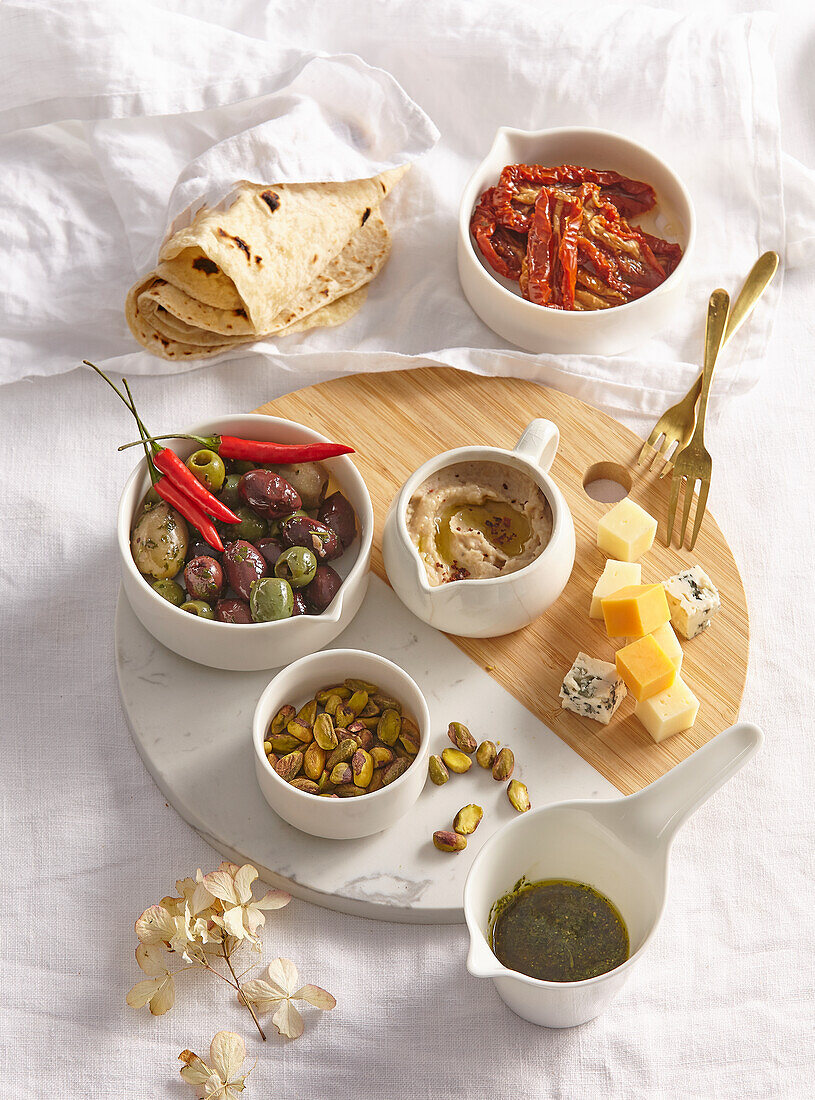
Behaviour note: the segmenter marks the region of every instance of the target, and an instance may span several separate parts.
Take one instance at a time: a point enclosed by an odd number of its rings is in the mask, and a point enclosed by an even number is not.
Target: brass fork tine
[[[671,485],[671,491],[668,516],[668,527],[666,543],[667,547],[671,545],[673,531],[676,514],[680,484],[683,480],[681,476],[674,476]]]
[[[685,480],[685,494],[682,519],[678,545],[680,549],[683,547],[693,499],[696,481],[696,477],[688,476]]]
[[[700,481],[700,488],[698,496],[692,536],[689,547],[690,551],[694,549],[705,511],[710,484],[709,480],[702,478]]]

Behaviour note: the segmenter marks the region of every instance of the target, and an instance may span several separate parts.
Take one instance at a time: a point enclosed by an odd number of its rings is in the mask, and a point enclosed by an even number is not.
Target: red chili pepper
[[[205,487],[174,452],[167,448],[157,449],[154,444],[153,460],[157,468],[189,498],[208,514],[226,523],[240,524],[240,519]]]
[[[347,454],[354,453],[353,448],[339,444],[319,442],[304,444],[281,444],[273,442],[248,440],[235,437],[222,435],[214,438],[218,445],[213,448],[224,458],[271,463],[287,464],[300,462],[317,461]]]
[[[199,531],[206,543],[223,553],[224,547],[222,541],[215,526],[197,504],[191,500],[165,475],[154,481],[153,485],[159,495],[174,508]]]

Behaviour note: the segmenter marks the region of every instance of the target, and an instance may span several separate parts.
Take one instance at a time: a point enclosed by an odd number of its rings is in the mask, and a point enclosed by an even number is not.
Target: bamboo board
[[[354,460],[366,482],[373,502],[375,527],[372,569],[385,580],[381,549],[382,528],[389,503],[406,478],[427,459],[449,448],[480,443],[512,449],[528,421],[541,416],[557,423],[562,441],[550,474],[562,490],[574,517],[577,560],[564,594],[546,614],[524,630],[496,639],[470,639],[451,636],[451,640],[625,795],[648,785],[737,719],[746,676],[749,642],[749,623],[743,584],[728,544],[709,512],[693,552],[664,547],[670,480],[633,466],[643,441],[613,418],[574,398],[520,379],[483,377],[440,367],[347,376],[304,389],[262,406],[257,411],[296,420],[355,448]],[[557,692],[578,651],[613,662],[615,647],[606,636],[602,623],[588,617],[591,593],[607,558],[596,546],[596,521],[610,506],[591,499],[583,486],[595,476],[608,476],[630,488],[629,495],[659,521],[654,548],[641,559],[643,583],[659,581],[698,561],[708,572],[722,595],[722,608],[708,631],[684,644],[683,677],[701,701],[696,727],[656,746],[633,715],[634,700],[627,698],[608,727],[561,709]],[[510,730],[500,732],[500,740],[510,740]]]

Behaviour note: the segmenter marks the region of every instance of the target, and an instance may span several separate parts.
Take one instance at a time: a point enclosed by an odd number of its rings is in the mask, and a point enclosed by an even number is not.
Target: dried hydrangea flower
[[[148,1004],[152,1015],[163,1015],[173,1006],[175,997],[174,981],[165,964],[163,956],[158,946],[141,943],[136,947],[136,960],[143,972],[148,975],[148,979],[136,983],[127,994],[126,1001],[130,1007],[141,1008]]]
[[[243,998],[250,1001],[258,1013],[263,1014],[274,1011],[273,1022],[281,1035],[294,1039],[302,1034],[304,1026],[301,1014],[292,1002],[296,1000],[305,1001],[322,1010],[332,1010],[337,1002],[332,995],[320,987],[308,984],[298,988],[298,972],[294,962],[284,958],[278,958],[270,963],[266,971],[267,978],[250,980],[242,985]]]
[[[244,939],[259,950],[260,946],[258,931],[265,923],[265,910],[273,910],[286,905],[291,899],[290,895],[280,890],[269,890],[262,898],[255,900],[252,894],[252,884],[258,877],[258,871],[248,863],[242,866],[223,861],[218,870],[203,877],[203,884],[212,896],[221,902],[223,913],[215,915],[214,920],[229,935],[240,941]]]
[[[234,1100],[245,1090],[248,1074],[238,1075],[246,1056],[246,1047],[243,1039],[234,1032],[220,1031],[214,1037],[210,1046],[209,1065],[190,1050],[184,1050],[178,1057],[185,1064],[180,1071],[182,1078],[188,1083],[196,1087],[198,1096],[211,1100]]]

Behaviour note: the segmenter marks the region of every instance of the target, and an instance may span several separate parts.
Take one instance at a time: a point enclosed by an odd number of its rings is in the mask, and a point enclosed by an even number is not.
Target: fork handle
[[[741,327],[753,311],[757,303],[774,276],[779,266],[779,256],[775,251],[769,250],[761,255],[751,269],[739,294],[733,303],[729,314],[724,336],[723,344],[727,343]],[[698,399],[701,389],[703,376],[701,371],[688,394],[695,392],[694,405]]]
[[[706,324],[702,382],[693,440],[702,444],[704,437],[704,429],[706,410],[710,387],[717,358],[724,341],[730,306],[730,297],[724,289],[717,289],[710,295]]]

